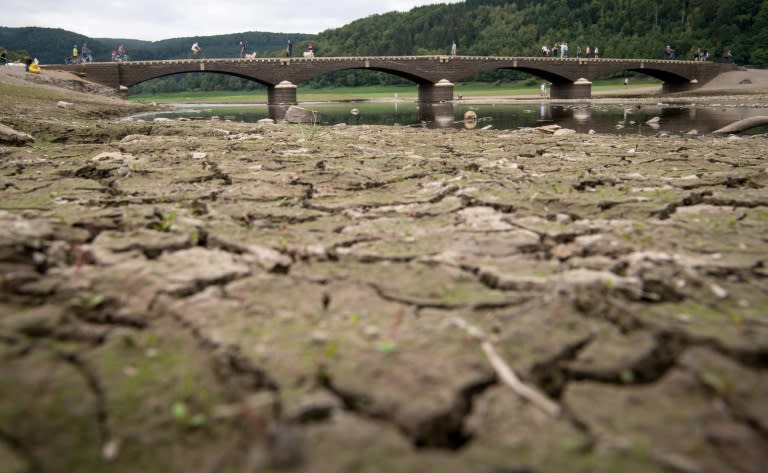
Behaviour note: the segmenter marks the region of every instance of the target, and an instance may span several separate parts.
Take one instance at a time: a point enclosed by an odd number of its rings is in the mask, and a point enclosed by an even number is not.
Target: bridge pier
[[[276,85],[268,87],[268,101],[267,101],[269,117],[275,120],[282,120],[285,116],[286,111],[290,106],[298,104],[297,97],[297,86],[288,81],[282,81]]]
[[[581,78],[572,83],[568,82],[553,82],[551,87],[550,98],[553,99],[587,99],[591,98],[591,86],[592,84],[588,79]]]
[[[454,84],[445,79],[443,79],[434,84],[418,84],[418,102],[423,103],[439,103],[453,100],[453,94]]]

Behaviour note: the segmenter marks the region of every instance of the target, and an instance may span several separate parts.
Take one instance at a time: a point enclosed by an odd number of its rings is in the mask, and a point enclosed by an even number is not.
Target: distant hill
[[[243,32],[223,35],[186,37],[161,40],[153,42],[125,39],[115,39],[99,38],[100,42],[111,45],[110,53],[118,44],[123,43],[132,60],[144,60],[186,58],[189,54],[193,43],[198,41],[206,57],[238,57],[240,53],[239,44],[242,39],[247,44],[246,53],[256,52],[258,56],[267,57],[282,54],[289,37],[293,42],[302,41],[314,35],[295,33]]]
[[[132,60],[174,59],[186,58],[194,41],[198,41],[207,57],[239,57],[239,42],[244,39],[247,44],[247,52],[256,52],[261,56],[281,55],[289,37],[296,43],[314,37],[308,34],[296,33],[243,32],[224,35],[177,38],[151,42],[133,39],[107,38],[89,38],[84,35],[60,29],[33,27],[12,28],[8,27],[0,27],[0,47],[4,47],[11,51],[24,50],[44,63],[62,63],[71,53],[74,44],[79,48],[86,42],[96,61],[111,61],[111,52],[121,43],[125,45],[127,52]]]
[[[62,63],[66,57],[71,55],[72,49],[75,44],[79,47],[86,41],[91,49],[104,51],[106,47],[98,42],[80,34],[60,29],[33,27],[24,27],[18,28],[0,27],[0,46],[6,48],[11,51],[24,50],[44,63]],[[102,59],[106,60],[106,56]]]

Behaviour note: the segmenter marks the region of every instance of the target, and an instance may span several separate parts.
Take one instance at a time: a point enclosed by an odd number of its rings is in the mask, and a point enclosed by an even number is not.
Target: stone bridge
[[[298,103],[296,89],[298,84],[324,74],[351,69],[365,69],[392,74],[414,82],[418,87],[418,100],[422,103],[440,103],[453,100],[453,85],[482,72],[498,69],[511,69],[523,71],[551,82],[551,99],[585,99],[591,97],[591,80],[627,70],[641,73],[663,80],[662,92],[679,92],[699,87],[723,72],[737,69],[735,65],[708,62],[647,59],[516,57],[468,56],[374,56],[368,57],[263,58],[246,59],[232,58],[94,63],[79,65],[48,65],[43,68],[74,72],[88,80],[118,89],[131,86],[151,79],[180,73],[197,72],[221,73],[256,81],[268,87],[268,106],[286,106]]]

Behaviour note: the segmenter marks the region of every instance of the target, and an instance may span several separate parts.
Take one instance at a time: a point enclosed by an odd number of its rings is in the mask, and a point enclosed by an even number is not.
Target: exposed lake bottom
[[[0,426],[0,463],[2,471],[312,471],[475,472],[486,471],[762,471],[767,463],[765,406],[768,335],[768,175],[765,158],[768,136],[648,136],[610,133],[555,136],[529,129],[501,130],[483,104],[454,104],[443,128],[422,128],[414,104],[397,103],[398,123],[414,126],[256,124],[231,120],[230,107],[209,107],[205,119],[156,122],[111,119],[150,108],[111,99],[19,87],[0,97],[0,122],[28,136],[25,144],[0,146],[0,348],[5,358],[0,366]],[[648,105],[626,101],[608,126],[650,128],[639,115]],[[341,104],[339,121],[321,113],[322,123],[349,123],[353,106],[362,119],[375,115],[365,104]],[[538,116],[539,104],[526,103],[532,123],[556,117]],[[476,129],[459,122],[475,106]],[[563,104],[572,116],[585,114],[581,104]],[[603,103],[592,101],[590,120],[602,113]],[[724,108],[696,103],[692,110]],[[668,120],[660,113],[658,135]]]

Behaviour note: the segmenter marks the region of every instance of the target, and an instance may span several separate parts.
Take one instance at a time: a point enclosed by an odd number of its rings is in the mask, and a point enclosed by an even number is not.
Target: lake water
[[[601,133],[656,135],[660,133],[683,134],[695,130],[700,134],[706,134],[733,122],[748,117],[768,114],[765,108],[746,106],[725,106],[713,104],[607,104],[534,102],[514,103],[462,103],[420,104],[402,102],[369,102],[313,103],[299,104],[304,108],[319,112],[319,124],[326,125],[345,123],[351,125],[365,124],[419,126],[434,128],[452,127],[470,129],[481,129],[489,126],[496,129],[513,129],[553,124],[585,134],[591,130]],[[252,123],[271,115],[267,105],[173,105],[174,111],[130,117],[134,119],[152,119],[156,117],[203,119],[219,118]],[[478,119],[469,121],[463,120],[468,111],[474,113]],[[658,116],[658,122],[652,125],[647,122]],[[765,132],[764,128],[751,131],[752,133]]]

